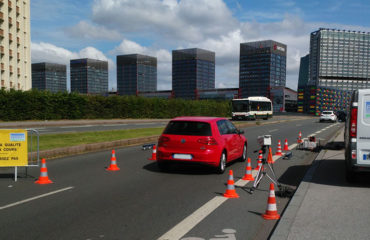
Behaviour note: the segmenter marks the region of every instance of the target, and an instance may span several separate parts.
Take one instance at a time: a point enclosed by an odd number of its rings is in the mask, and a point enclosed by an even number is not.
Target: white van
[[[349,112],[346,122],[345,135],[345,151],[346,173],[346,177],[349,182],[353,182],[356,172],[370,172],[370,89],[361,89],[354,91],[352,97]]]

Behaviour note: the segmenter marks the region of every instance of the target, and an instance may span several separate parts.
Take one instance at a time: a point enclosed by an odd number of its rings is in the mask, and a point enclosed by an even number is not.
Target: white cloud
[[[118,32],[114,30],[110,30],[103,26],[99,26],[93,25],[89,23],[86,21],[80,21],[77,25],[70,27],[65,28],[65,33],[69,36],[73,38],[87,39],[98,40],[118,40],[122,38],[121,34]]]
[[[95,0],[93,6],[92,19],[95,23],[125,32],[130,32],[139,34],[154,33],[157,37],[161,37],[163,40],[174,41],[180,40],[186,42],[199,42],[210,36],[217,36],[221,33],[237,27],[237,22],[233,17],[231,12],[222,0],[182,0],[178,1],[172,0],[163,1],[159,0],[137,0],[133,1],[125,0],[120,1],[112,0]]]

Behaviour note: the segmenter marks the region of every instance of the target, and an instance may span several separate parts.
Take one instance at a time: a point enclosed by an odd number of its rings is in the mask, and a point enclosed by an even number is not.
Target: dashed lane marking
[[[0,207],[0,210],[2,210],[19,205],[25,203],[38,199],[52,195],[58,193],[69,190],[74,188],[75,187],[71,186],[69,187],[68,187],[51,192],[44,194],[40,195],[30,198],[20,201],[13,203]]]

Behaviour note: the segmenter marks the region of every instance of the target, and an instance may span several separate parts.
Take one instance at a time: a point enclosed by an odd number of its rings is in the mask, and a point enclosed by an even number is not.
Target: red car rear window
[[[204,122],[186,121],[171,121],[167,126],[165,130],[164,129],[164,134],[177,135],[183,135],[202,136],[212,136],[211,128],[209,123]]]

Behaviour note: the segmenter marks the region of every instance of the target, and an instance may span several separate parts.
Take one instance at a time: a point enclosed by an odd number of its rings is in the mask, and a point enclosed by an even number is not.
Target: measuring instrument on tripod
[[[280,189],[282,188],[281,184],[279,183],[276,176],[272,165],[267,161],[266,152],[268,153],[271,146],[271,135],[265,135],[261,136],[258,136],[257,141],[259,143],[260,147],[260,151],[262,151],[262,156],[263,156],[261,160],[262,162],[261,166],[258,169],[258,171],[254,181],[253,186],[250,190],[250,193],[253,193],[254,191],[259,185],[262,179],[266,176]],[[271,175],[273,176],[270,176],[267,172],[267,168],[270,169]]]

